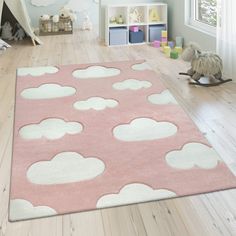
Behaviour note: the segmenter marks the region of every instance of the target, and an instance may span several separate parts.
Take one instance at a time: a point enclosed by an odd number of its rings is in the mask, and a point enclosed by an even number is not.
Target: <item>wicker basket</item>
[[[39,22],[40,35],[50,35],[67,34],[72,34],[73,32],[73,23],[70,18],[71,17],[64,18],[60,17],[58,22],[57,23],[53,22],[53,15],[52,17],[51,15],[49,20],[44,20],[40,19]]]

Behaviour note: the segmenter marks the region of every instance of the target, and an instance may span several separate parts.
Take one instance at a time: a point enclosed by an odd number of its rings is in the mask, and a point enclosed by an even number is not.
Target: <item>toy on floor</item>
[[[168,46],[172,49],[174,49],[175,45],[176,44],[172,41],[168,41]]]
[[[183,52],[183,48],[181,47],[175,46],[174,50],[177,52],[179,53],[177,54],[181,54]]]
[[[164,46],[163,51],[166,56],[170,57],[171,48],[168,46]]]
[[[82,27],[83,30],[92,30],[92,23],[88,15],[86,13]]]
[[[164,47],[168,45],[168,32],[166,30],[162,30],[161,33],[161,46]]]
[[[170,58],[173,59],[178,59],[179,55],[179,53],[177,51],[173,50],[170,52]]]
[[[154,40],[152,43],[153,47],[158,48],[160,48],[161,44],[161,41],[157,40]]]
[[[22,40],[23,40],[23,39],[26,35],[24,30],[19,23],[16,23],[15,27],[17,28],[17,29],[13,37],[15,41]]]
[[[191,68],[186,72],[188,73],[178,73],[181,75],[189,75],[194,82],[190,82],[190,84],[203,86],[208,87],[212,86],[216,86],[233,80],[229,79],[225,80],[222,79],[222,74],[223,66],[221,58],[216,54],[211,52],[202,52],[200,48],[195,43],[191,43],[183,52],[182,57],[184,61],[192,62],[191,63]],[[202,77],[206,77],[210,80],[212,79],[216,81],[217,82],[201,83],[200,80]]]
[[[7,21],[7,23],[6,21],[2,27],[1,26],[2,30],[1,38],[5,40],[13,40],[12,30],[12,26],[11,26],[10,22]]]

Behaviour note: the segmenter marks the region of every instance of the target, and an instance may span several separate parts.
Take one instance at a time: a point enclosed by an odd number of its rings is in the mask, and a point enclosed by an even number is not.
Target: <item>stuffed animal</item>
[[[92,23],[88,15],[86,13],[82,27],[83,30],[92,30]]]
[[[59,30],[59,18],[60,20],[59,15],[55,15],[53,16],[52,17],[52,23],[53,21],[52,28],[53,33],[54,32],[58,32]]]
[[[41,26],[41,30],[44,32],[51,32],[52,27],[51,24],[50,20],[50,16],[46,14],[42,15],[40,17]]]
[[[22,40],[23,40],[23,39],[26,35],[24,30],[19,23],[16,23],[16,27],[17,29],[13,37],[15,41]]]
[[[55,15],[52,17],[53,23],[58,23],[59,21],[59,15]]]
[[[61,8],[59,16],[62,18],[71,18],[69,19],[73,22],[76,21],[77,17],[75,13],[73,13],[73,11],[67,7],[62,7],[64,8]]]
[[[13,40],[12,30],[12,26],[11,26],[10,22],[7,21],[7,23],[6,21],[2,27],[1,26],[2,30],[1,38],[5,40]]]
[[[45,14],[41,16],[40,15],[40,19],[43,21],[49,20],[50,18],[50,16],[46,14]]]
[[[112,24],[116,24],[116,17],[115,16],[111,16],[110,19],[110,23]]]
[[[179,73],[182,75],[188,75],[195,81],[189,84],[193,84],[205,86],[214,86],[233,80],[223,80],[222,77],[223,64],[221,59],[217,54],[210,52],[202,52],[200,48],[197,44],[193,43],[190,43],[183,52],[182,57],[183,60],[191,63],[191,68],[186,72],[188,73]],[[203,77],[207,77],[210,79],[217,80],[218,82],[211,83],[207,84],[202,84],[199,80]]]

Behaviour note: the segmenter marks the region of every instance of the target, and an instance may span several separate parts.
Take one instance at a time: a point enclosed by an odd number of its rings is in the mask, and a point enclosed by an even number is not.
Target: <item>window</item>
[[[192,26],[204,31],[210,34],[215,35],[216,31],[217,17],[217,0],[189,0],[190,2],[190,13],[189,22]]]

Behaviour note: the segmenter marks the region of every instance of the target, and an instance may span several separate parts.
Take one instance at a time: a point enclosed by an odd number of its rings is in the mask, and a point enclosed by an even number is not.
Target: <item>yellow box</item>
[[[179,53],[177,54],[181,54],[183,50],[182,47],[175,47],[175,51]]]
[[[168,56],[170,56],[171,48],[168,46],[164,46],[164,50],[163,48],[164,53]]]
[[[166,42],[161,42],[161,47],[167,46],[169,44]]]
[[[167,38],[168,36],[168,35],[167,31],[162,31],[162,37]]]

